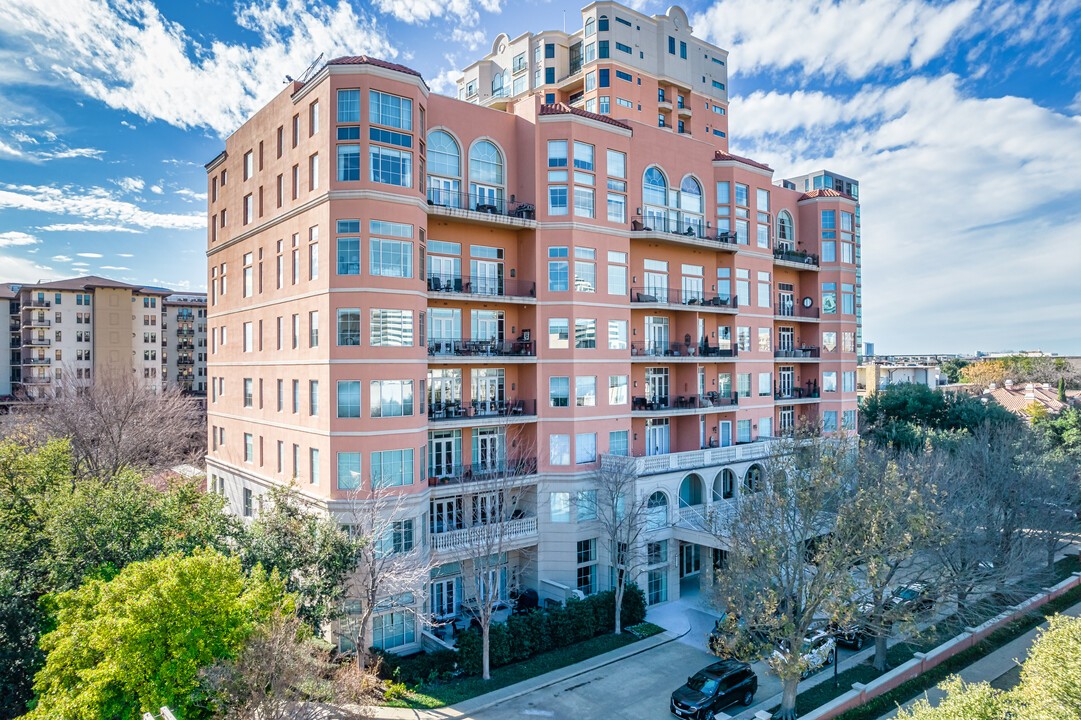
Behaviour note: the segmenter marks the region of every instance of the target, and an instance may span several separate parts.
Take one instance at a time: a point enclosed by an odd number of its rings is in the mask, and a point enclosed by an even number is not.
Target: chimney
[[[1034,385],[1031,383],[1027,383],[1025,389],[1025,396],[1027,400],[1034,400],[1035,396]]]
[[[988,389],[990,391],[997,389],[997,384],[993,382],[989,384]]]
[[[1009,379],[1008,379],[1004,381],[1004,387],[1007,389],[1012,389],[1012,388],[1014,384],[1013,380]]]
[[[1045,382],[1045,383],[1042,384],[1043,389],[1046,390],[1050,390],[1051,386],[1050,383]]]

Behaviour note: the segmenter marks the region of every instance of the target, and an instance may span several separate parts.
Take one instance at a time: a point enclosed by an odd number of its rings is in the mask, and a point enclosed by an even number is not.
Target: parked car
[[[687,683],[672,693],[670,704],[671,714],[681,718],[694,718],[694,720],[711,720],[726,707],[738,702],[746,706],[752,705],[758,686],[758,679],[748,663],[734,660],[725,660],[711,665],[689,677]]]
[[[821,630],[804,641],[800,654],[805,666],[801,674],[801,679],[805,679],[818,670],[833,663],[836,658],[836,642],[831,634]],[[778,648],[771,659],[771,665],[783,659],[782,650]]]
[[[868,635],[867,630],[864,624],[860,619],[856,618],[840,624],[835,622],[830,622],[827,627],[827,631],[832,635],[838,644],[857,650],[862,650],[865,644]]]
[[[934,608],[935,599],[929,588],[922,583],[912,583],[895,587],[892,593],[893,602],[907,610],[911,610],[918,614],[927,612]]]
[[[726,612],[715,623],[714,629],[710,633],[707,640],[708,649],[715,654],[723,656],[726,651],[730,652],[738,638],[734,637],[729,628],[725,627],[728,616]],[[771,644],[769,633],[765,630],[758,627],[748,628],[746,622],[741,618],[737,616],[736,620],[741,634],[746,633],[745,638],[755,643]]]

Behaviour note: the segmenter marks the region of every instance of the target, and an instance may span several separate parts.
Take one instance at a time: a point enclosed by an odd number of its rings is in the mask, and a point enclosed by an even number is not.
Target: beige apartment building
[[[493,506],[505,506],[507,546],[493,562],[491,580],[506,598],[524,588],[555,601],[609,587],[613,557],[587,507],[596,472],[617,462],[632,462],[651,511],[641,584],[651,605],[676,599],[725,556],[723,544],[708,530],[707,518],[732,506],[778,438],[805,423],[832,433],[855,429],[859,205],[854,194],[826,186],[804,191],[763,164],[727,152],[725,52],[694,38],[679,7],[652,19],[609,1],[584,8],[580,34],[544,33],[496,41],[492,55],[466,69],[462,99],[432,95],[420,74],[406,67],[367,57],[333,58],[303,83],[293,82],[227,139],[222,153],[208,163],[208,480],[241,517],[257,514],[267,488],[294,481],[311,503],[343,521],[378,488],[404,498],[393,548],[421,547],[436,566],[425,592],[386,599],[367,634],[375,645],[401,653],[444,644],[430,623],[467,623],[468,591],[461,552]],[[607,55],[581,50],[580,68],[570,58],[580,42],[608,43]],[[633,53],[615,47],[626,32],[638,33]],[[520,72],[529,78],[528,90],[514,91]],[[516,476],[512,490],[499,485],[507,473]]]

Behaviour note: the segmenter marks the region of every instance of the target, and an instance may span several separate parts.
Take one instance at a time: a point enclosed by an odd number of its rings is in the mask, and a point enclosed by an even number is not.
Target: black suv
[[[913,611],[917,614],[922,614],[933,609],[935,605],[935,598],[927,586],[921,583],[911,583],[907,585],[899,586],[893,589],[892,601],[904,609]]]
[[[686,684],[672,693],[670,707],[671,713],[680,718],[693,718],[697,720],[712,720],[716,714],[733,703],[739,702],[746,706],[752,705],[758,685],[758,678],[747,663],[734,660],[726,660],[708,666],[689,678]]]

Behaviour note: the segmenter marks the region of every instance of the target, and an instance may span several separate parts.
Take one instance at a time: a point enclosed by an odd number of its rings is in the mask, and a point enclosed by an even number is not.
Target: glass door
[[[435,205],[457,208],[460,207],[458,191],[458,181],[428,175],[428,199]]]
[[[780,407],[778,414],[778,430],[781,436],[786,436],[792,433],[794,426],[794,407]]]
[[[794,350],[794,327],[780,327],[778,330],[778,350]]]
[[[669,425],[667,419],[647,420],[646,431],[647,455],[653,456],[654,455],[667,454],[669,451]]]
[[[489,261],[476,260],[472,262],[474,269],[473,275],[470,279],[470,290],[473,294],[502,295],[502,263]]]
[[[689,304],[692,300],[701,305],[703,298],[703,277],[684,276],[682,279],[682,300],[683,304]]]
[[[645,332],[647,340],[646,354],[655,355],[665,355],[669,349],[669,330],[668,318],[662,317],[647,316]]]
[[[434,535],[458,530],[463,528],[462,513],[462,503],[461,498],[446,498],[437,500],[432,500],[430,504],[430,532]]]
[[[498,472],[501,468],[504,457],[504,436],[501,428],[479,428],[474,430],[473,443],[473,464],[475,472]]]
[[[472,209],[482,212],[487,212],[497,214],[502,213],[502,188],[474,183],[471,186],[471,192],[473,195],[475,204]]]
[[[653,298],[655,302],[667,303],[668,299],[668,295],[667,274],[655,272],[645,272],[645,280],[644,293]]]
[[[471,313],[472,339],[478,341],[501,341],[503,337],[504,313],[499,311],[473,310]]]
[[[443,308],[430,308],[429,313],[429,346],[434,348],[434,353],[452,353],[454,346],[461,338],[461,319],[460,310]]]
[[[429,286],[431,290],[454,291],[461,291],[460,262],[458,258],[429,255]]]
[[[457,615],[458,605],[458,600],[456,592],[456,579],[452,578],[445,580],[439,580],[431,584],[431,605],[433,615],[437,618],[450,618]]]
[[[781,397],[789,397],[793,394],[794,380],[794,367],[788,366],[783,366],[779,369],[778,380],[778,392]]]
[[[473,371],[472,394],[472,399],[474,410],[477,414],[493,414],[501,411],[504,401],[504,370],[500,368],[482,368]]]
[[[452,431],[429,432],[429,476],[434,477],[452,477],[460,473],[461,453],[461,433],[457,430]]]
[[[720,424],[720,447],[727,447],[732,445],[731,421],[722,421]]]
[[[647,396],[647,401],[653,409],[667,408],[669,403],[669,377],[668,368],[660,367],[653,368],[647,367],[645,371],[645,375]]]
[[[680,548],[680,578],[700,572],[700,545],[689,543],[681,543]]]
[[[462,378],[460,369],[431,369],[428,374],[429,396],[429,413],[433,416],[450,415],[461,402],[461,390]]]

